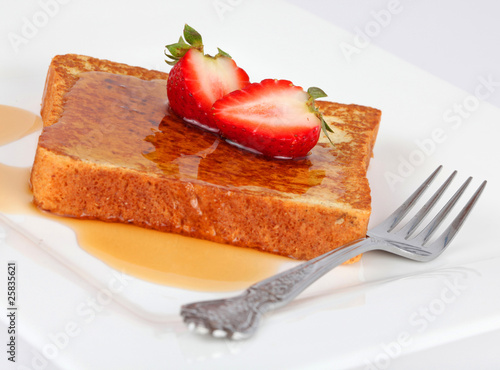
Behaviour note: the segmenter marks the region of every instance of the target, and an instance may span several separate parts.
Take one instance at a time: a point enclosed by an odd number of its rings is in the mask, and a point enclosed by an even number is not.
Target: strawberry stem
[[[165,56],[172,60],[165,60],[166,63],[173,66],[191,49],[196,49],[203,52],[203,47],[202,38],[200,34],[194,29],[188,25],[186,23],[184,28],[183,33],[185,41],[181,35],[177,43],[171,44],[165,46],[170,54],[165,51]]]
[[[321,89],[317,87],[310,87],[307,91],[310,97],[311,105],[314,112],[321,122],[321,127],[323,132],[330,142],[333,147],[334,145],[329,135],[329,133],[333,133],[334,132],[329,126],[324,119],[321,113],[314,105],[314,101],[319,98],[326,97],[327,97],[327,94]]]

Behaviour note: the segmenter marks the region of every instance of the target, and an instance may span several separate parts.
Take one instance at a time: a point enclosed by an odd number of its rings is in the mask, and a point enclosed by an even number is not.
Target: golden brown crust
[[[308,259],[326,252],[334,245],[340,245],[358,238],[366,233],[366,223],[370,212],[353,210],[347,211],[303,203],[293,203],[279,197],[251,195],[236,191],[221,191],[217,188],[158,177],[149,177],[139,172],[118,168],[100,166],[60,156],[42,148],[37,153],[37,164],[33,172],[32,183],[45,186],[34,186],[35,205],[60,215],[84,218],[96,218],[111,222],[133,223],[140,226],[243,247],[250,247],[299,259]],[[75,183],[75,173],[79,174],[78,186],[71,186],[68,192],[68,184]],[[175,199],[176,207],[166,204],[164,199]],[[192,203],[197,202],[196,208]]]
[[[370,193],[366,173],[380,121],[380,111],[372,108],[318,101],[318,106],[334,129],[335,149],[321,149],[329,146],[323,137],[315,154],[320,158],[313,165],[313,178],[305,178],[306,184],[317,181],[314,170],[322,174],[321,186],[311,188],[289,184],[297,171],[284,162],[275,163],[263,160],[255,156],[234,154],[237,150],[222,142],[216,144],[217,150],[204,156],[198,167],[198,179],[179,178],[162,158],[163,140],[180,141],[172,132],[163,132],[156,127],[154,133],[145,141],[139,140],[138,157],[123,163],[123,141],[118,140],[114,149],[112,140],[101,146],[107,150],[105,156],[85,153],[75,149],[77,141],[65,141],[61,133],[67,123],[79,132],[90,125],[83,117],[79,127],[65,99],[82,72],[97,71],[137,77],[142,80],[166,79],[167,74],[77,55],[56,56],[49,69],[42,110],[45,128],[38,146],[31,178],[35,203],[38,207],[60,215],[84,218],[94,218],[112,222],[134,223],[140,226],[245,247],[250,247],[299,259],[309,259],[366,234],[371,207]],[[190,136],[199,136],[198,141],[215,140],[195,130]],[[285,180],[268,175],[273,170]],[[241,168],[245,168],[250,173],[242,177]],[[169,119],[171,125],[184,124]],[[180,126],[176,126],[175,133],[185,129]],[[84,139],[89,135],[87,131],[80,139]],[[262,172],[262,179],[255,175]]]

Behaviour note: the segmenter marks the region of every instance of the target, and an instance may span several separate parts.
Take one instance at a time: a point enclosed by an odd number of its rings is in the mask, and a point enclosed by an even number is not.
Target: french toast
[[[169,110],[165,83],[169,74],[85,56],[69,54],[54,57],[48,71],[41,111],[44,127],[39,139],[31,176],[31,183],[34,202],[40,209],[64,216],[134,224],[139,226],[242,247],[248,247],[298,259],[310,259],[355,239],[365,236],[371,211],[371,195],[366,173],[379,127],[381,112],[375,108],[318,101],[316,105],[333,131],[330,135],[334,147],[324,135],[306,158],[293,160],[271,159],[246,151],[228,143],[212,133],[195,127],[179,118]]]

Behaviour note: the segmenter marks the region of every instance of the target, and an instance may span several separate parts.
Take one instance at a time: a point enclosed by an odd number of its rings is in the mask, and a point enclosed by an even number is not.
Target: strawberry
[[[282,158],[293,158],[304,157],[316,144],[319,138],[320,130],[331,131],[324,121],[321,115],[314,106],[314,98],[327,96],[320,88],[310,88],[307,93],[300,86],[294,86],[289,80],[280,80],[266,79],[259,83],[253,83],[242,89],[234,91],[216,101],[213,106],[214,119],[221,135],[237,145],[269,157]]]
[[[233,91],[249,85],[249,77],[243,69],[239,68],[229,55],[221,50],[214,57],[204,54],[201,35],[195,30],[186,24],[183,32],[186,42],[181,36],[178,43],[165,46],[170,53],[165,55],[172,60],[165,60],[169,65],[173,65],[167,81],[167,94],[171,109],[179,116],[189,121],[212,131],[217,131],[217,127],[213,122],[211,111],[211,107],[216,100]]]

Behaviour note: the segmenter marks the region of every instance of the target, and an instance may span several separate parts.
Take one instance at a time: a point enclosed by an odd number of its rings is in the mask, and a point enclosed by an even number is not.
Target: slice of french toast
[[[211,133],[190,125],[174,115],[169,109],[166,91],[167,74],[159,72],[79,55],[63,55],[54,57],[49,68],[41,110],[44,127],[38,143],[31,179],[34,203],[41,209],[65,216],[135,224],[140,226],[243,247],[248,247],[299,259],[310,259],[366,234],[371,208],[370,190],[366,174],[379,126],[381,112],[375,108],[318,101],[317,106],[334,132],[331,136],[334,146],[323,136],[307,157],[299,160],[268,159],[233,146]]]

